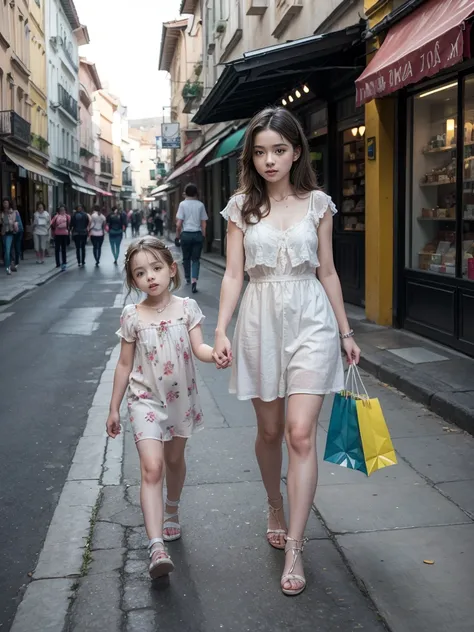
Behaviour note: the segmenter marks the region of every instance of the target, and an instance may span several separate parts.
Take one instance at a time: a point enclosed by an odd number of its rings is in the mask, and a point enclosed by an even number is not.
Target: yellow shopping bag
[[[397,459],[390,435],[386,424],[379,400],[376,398],[369,398],[361,379],[357,367],[354,367],[355,373],[363,387],[366,397],[356,398],[356,405],[359,428],[367,471],[368,476],[382,468],[397,464]]]

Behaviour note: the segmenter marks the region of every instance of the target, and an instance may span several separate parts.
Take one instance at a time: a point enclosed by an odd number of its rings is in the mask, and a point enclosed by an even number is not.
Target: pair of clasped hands
[[[231,366],[233,357],[232,354],[232,350],[230,341],[224,333],[216,333],[214,347],[212,353],[212,357],[217,369],[223,369],[227,368]]]

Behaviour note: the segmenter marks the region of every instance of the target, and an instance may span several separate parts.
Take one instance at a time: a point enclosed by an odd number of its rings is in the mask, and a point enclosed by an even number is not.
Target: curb
[[[0,305],[7,305],[17,300],[29,292],[38,287],[40,287],[61,274],[62,274],[62,270],[54,268],[50,273],[46,273],[39,281],[29,284],[25,280],[25,284],[22,289],[15,294],[10,296],[8,299],[4,299],[0,298]]]
[[[474,411],[467,400],[465,405],[462,401],[463,393],[448,392],[448,385],[431,378],[425,382],[420,379],[414,380],[406,368],[402,367],[397,370],[366,354],[361,356],[360,367],[381,381],[395,388],[413,400],[423,405],[444,419],[453,423],[470,434],[474,436]]]
[[[362,355],[360,362],[360,367],[384,383],[396,388],[411,399],[423,405],[441,417],[453,423],[474,436],[474,412],[466,395],[466,404],[463,403],[463,393],[457,393],[449,392],[448,385],[432,378],[428,381],[414,380],[406,368],[401,365],[398,370],[384,364],[369,354]],[[206,268],[215,273],[222,275],[225,269],[225,261],[203,254],[201,259]],[[352,327],[354,323],[349,319]]]
[[[29,632],[36,630],[55,632],[63,631],[70,605],[78,578],[82,575],[84,562],[88,549],[93,519],[104,485],[119,485],[121,480],[121,469],[123,457],[123,433],[113,441],[108,438],[104,429],[104,418],[107,412],[107,406],[104,402],[112,388],[112,377],[120,349],[119,345],[108,351],[110,357],[99,381],[83,434],[78,443],[68,475],[52,518],[34,573],[16,613],[10,632]]]

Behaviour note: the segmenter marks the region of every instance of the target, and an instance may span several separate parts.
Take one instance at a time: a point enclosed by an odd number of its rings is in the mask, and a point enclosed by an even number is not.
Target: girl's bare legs
[[[257,434],[255,446],[256,456],[270,505],[277,511],[269,512],[268,523],[268,529],[281,529],[286,530],[286,526],[280,489],[282,462],[282,445],[285,423],[285,400],[280,398],[270,402],[264,402],[259,399],[252,400],[257,418]],[[274,546],[284,547],[285,541],[282,534],[269,534],[268,538]]]
[[[162,538],[163,508],[164,449],[162,441],[147,439],[138,442],[137,445],[140,459],[141,477],[140,500],[144,518],[147,535],[150,541],[156,538]]]
[[[303,394],[296,394],[289,396],[286,421],[285,435],[289,456],[289,463],[287,483],[290,516],[289,523],[288,536],[295,540],[302,540],[316,491],[318,470],[317,469],[316,439],[317,423],[324,396]],[[282,587],[289,590],[297,590],[302,584],[298,579],[284,582]],[[285,560],[284,574],[289,570],[293,561],[293,553],[288,549]],[[300,555],[293,572],[303,576],[303,563]]]
[[[180,500],[181,495],[186,475],[185,448],[187,439],[182,437],[175,437],[170,441],[164,443],[164,454],[166,469],[166,478],[167,496],[168,500],[176,502]],[[177,513],[177,506],[166,505],[165,511],[169,514],[173,514]],[[178,535],[179,529],[168,528],[165,531],[168,536]],[[169,519],[169,521],[179,523],[178,517]]]

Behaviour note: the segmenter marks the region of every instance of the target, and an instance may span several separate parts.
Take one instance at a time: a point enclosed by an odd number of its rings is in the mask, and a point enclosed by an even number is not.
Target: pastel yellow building
[[[48,155],[48,145],[47,141],[48,129],[47,106],[46,52],[45,41],[45,2],[31,1],[29,26],[30,30],[30,69],[31,73],[29,79],[29,96],[31,103],[31,147],[43,156]]]

